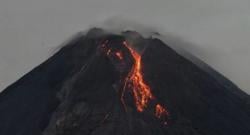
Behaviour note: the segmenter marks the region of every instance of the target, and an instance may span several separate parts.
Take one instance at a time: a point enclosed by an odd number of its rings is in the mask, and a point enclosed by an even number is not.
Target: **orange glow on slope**
[[[123,89],[121,95],[121,101],[124,106],[124,107],[127,112],[126,102],[125,104],[124,95],[126,91],[126,90],[130,89],[132,93],[137,111],[139,112],[143,112],[148,107],[153,107],[154,111],[154,116],[162,121],[165,126],[167,124],[166,119],[169,114],[168,115],[167,109],[166,109],[158,103],[151,91],[151,87],[147,85],[144,80],[142,70],[141,55],[132,48],[129,45],[125,40],[122,44],[126,47],[127,47],[134,60],[134,63],[131,70],[126,77],[124,82]],[[106,48],[106,54],[109,56],[116,56],[119,60],[123,60],[123,56],[122,52],[118,51],[112,52],[111,48]],[[108,41],[106,41],[103,45],[104,49]]]
[[[166,115],[168,115],[168,113],[165,108],[164,108],[159,104],[157,104],[155,108],[155,116],[160,119],[161,118]]]
[[[154,97],[151,92],[150,87],[144,82],[141,70],[141,58],[140,54],[135,51],[130,47],[128,45],[126,42],[123,42],[124,44],[129,50],[135,61],[135,62],[134,66],[133,66],[131,71],[126,79],[126,83],[124,87],[125,89],[126,87],[127,81],[131,81],[130,82],[133,92],[133,94],[137,110],[140,112],[144,111],[144,110],[147,106],[149,101],[153,99],[154,99]]]
[[[121,99],[124,105],[125,105],[123,97],[124,96],[124,92],[127,87],[127,85],[131,88],[132,88],[134,98],[137,110],[140,112],[142,112],[147,108],[150,101],[155,100],[155,98],[151,92],[151,90],[150,88],[144,81],[141,69],[142,65],[141,64],[141,55],[135,51],[130,47],[126,41],[123,42],[123,43],[129,50],[134,59],[135,62],[130,72],[125,81],[125,83],[122,96],[121,95]],[[168,113],[166,109],[158,103],[158,104],[155,105],[155,113],[154,115],[159,119],[163,120],[165,125],[168,123],[165,121],[167,116],[168,116]],[[130,85],[127,84],[129,83]]]

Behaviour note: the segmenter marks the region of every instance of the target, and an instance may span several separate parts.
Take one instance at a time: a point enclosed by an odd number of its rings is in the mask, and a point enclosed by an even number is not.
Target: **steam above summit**
[[[130,135],[239,135],[246,135],[250,134],[249,122],[250,122],[250,114],[249,95],[246,94],[228,80],[209,67],[202,68],[177,53],[171,48],[159,39],[153,38],[146,38],[134,31],[128,31],[117,34],[109,33],[101,29],[93,28],[86,34],[78,36],[63,47],[56,54],[12,85],[7,88],[0,96],[0,134],[7,135],[117,135],[125,134]]]

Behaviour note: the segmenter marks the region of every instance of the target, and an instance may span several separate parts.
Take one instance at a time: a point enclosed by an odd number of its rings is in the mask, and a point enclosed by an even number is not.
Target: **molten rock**
[[[92,29],[85,35],[80,35],[70,42],[51,58],[36,68],[9,87],[0,94],[0,135],[250,135],[250,97],[233,84],[228,80],[209,67],[203,68],[191,62],[184,57],[178,54],[159,39],[149,38],[144,38],[138,33],[131,31],[124,32],[119,35],[110,34],[100,29]]]

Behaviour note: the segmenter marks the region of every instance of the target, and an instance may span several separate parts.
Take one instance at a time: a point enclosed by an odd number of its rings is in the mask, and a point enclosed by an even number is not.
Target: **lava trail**
[[[124,102],[124,93],[128,86],[131,89],[134,97],[136,107],[138,112],[143,112],[148,106],[150,101],[156,100],[152,93],[150,88],[145,82],[143,78],[142,69],[141,59],[141,55],[130,47],[126,41],[123,42],[123,43],[129,50],[134,59],[134,64],[130,72],[126,78],[123,90],[123,93],[121,97],[122,102]],[[164,119],[168,114],[167,110],[162,106],[158,103],[155,106],[155,116],[160,119]]]
[[[127,107],[125,101],[125,95],[126,91],[127,91],[131,92],[135,103],[136,108],[138,112],[143,112],[146,110],[145,109],[153,107],[154,112],[154,116],[162,121],[166,124],[166,120],[168,116],[168,111],[161,105],[160,104],[152,93],[150,86],[146,84],[144,80],[142,71],[141,54],[140,54],[135,50],[131,47],[127,41],[122,42],[122,44],[128,49],[134,61],[131,69],[125,78],[124,82],[123,79],[121,80],[122,84],[122,86],[121,101],[124,106],[124,107],[127,112]],[[106,40],[102,46],[103,47],[105,51],[107,56],[112,59],[110,60],[117,59],[122,63],[126,61],[122,60],[124,59],[124,55],[121,50],[115,49],[117,47],[114,47],[110,46],[107,40]]]
[[[126,41],[123,42],[123,43],[129,50],[134,59],[134,63],[135,62],[130,72],[126,78],[125,81],[124,90],[122,91],[125,91],[128,85],[127,84],[129,83],[132,90],[136,106],[137,110],[140,112],[144,111],[144,110],[147,106],[149,101],[154,99],[154,97],[151,92],[150,87],[144,82],[141,70],[141,58],[140,54],[135,51],[128,45]]]

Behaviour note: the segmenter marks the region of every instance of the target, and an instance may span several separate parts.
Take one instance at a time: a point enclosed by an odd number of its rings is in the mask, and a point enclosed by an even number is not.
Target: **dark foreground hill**
[[[158,39],[141,37],[138,33],[129,31],[118,35],[114,34],[108,34],[100,29],[92,29],[87,34],[81,35],[72,40],[53,56],[9,87],[0,94],[0,135],[250,135],[250,97],[233,84],[228,80],[210,68],[203,69],[175,52],[175,51]]]

